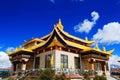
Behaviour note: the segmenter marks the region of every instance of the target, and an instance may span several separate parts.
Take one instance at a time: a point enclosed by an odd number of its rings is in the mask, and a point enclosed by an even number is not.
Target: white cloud
[[[13,47],[9,47],[5,50],[8,51],[12,52],[16,49]]]
[[[93,27],[96,23],[96,22],[99,18],[100,17],[98,13],[99,12],[93,11],[91,14],[92,20],[91,21],[87,19],[85,19],[82,23],[81,21],[78,25],[74,26],[75,33],[76,32],[80,32],[83,33],[81,32],[89,33],[89,32]]]
[[[50,0],[50,2],[55,3],[55,0]]]
[[[110,64],[119,65],[120,67],[120,63],[117,61],[120,60],[120,56],[116,55],[112,55],[109,60],[109,64],[112,65]]]
[[[100,17],[98,13],[94,11],[91,13],[92,19],[95,23],[99,18]]]
[[[112,44],[116,44],[120,43],[120,23],[118,22],[113,22],[109,23],[103,26],[103,29],[98,29],[98,31],[94,36],[93,34],[93,39],[97,41],[99,43]]]
[[[8,54],[2,51],[0,51],[0,68],[8,68],[12,66],[12,65],[9,59]]]

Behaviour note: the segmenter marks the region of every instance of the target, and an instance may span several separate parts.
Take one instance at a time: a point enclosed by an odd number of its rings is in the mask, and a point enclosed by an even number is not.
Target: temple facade
[[[97,44],[94,48],[91,48],[91,45],[96,41],[89,41],[87,38],[83,39],[75,37],[64,31],[64,28],[60,20],[59,20],[57,24],[55,24],[53,29],[52,32],[45,36],[41,38],[32,38],[31,40],[23,42],[25,43],[21,46],[17,48],[16,48],[14,52],[8,52],[10,59],[13,65],[13,70],[15,71],[26,70],[35,69],[52,68],[56,70],[56,73],[60,73],[61,69],[66,73],[71,70],[78,71],[76,70],[82,71],[89,70],[96,71],[100,74],[101,74],[102,76],[103,72],[107,75],[109,75],[109,70],[108,61],[113,51],[113,50],[106,51],[106,49],[104,46],[102,51]]]

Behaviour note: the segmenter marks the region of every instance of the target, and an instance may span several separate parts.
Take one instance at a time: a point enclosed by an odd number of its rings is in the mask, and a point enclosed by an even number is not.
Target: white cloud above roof
[[[10,68],[12,65],[9,59],[8,54],[2,51],[0,51],[0,68]]]
[[[75,32],[78,32],[83,33],[81,32],[89,33],[92,28],[93,28],[96,23],[96,22],[99,18],[100,17],[98,12],[94,11],[91,13],[91,17],[92,17],[91,21],[87,19],[86,19],[82,22],[80,22],[76,25],[74,27]]]
[[[116,44],[120,43],[120,23],[118,22],[111,22],[103,26],[103,29],[98,29],[98,31],[94,36],[93,34],[93,39],[97,41],[98,43],[111,44]]]

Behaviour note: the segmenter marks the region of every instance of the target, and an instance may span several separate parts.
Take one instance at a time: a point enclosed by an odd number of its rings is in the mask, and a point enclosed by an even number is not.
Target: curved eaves
[[[84,40],[71,35],[65,32],[58,27],[59,31],[65,36],[68,37],[69,35],[69,38],[74,39],[75,39],[80,42],[80,41],[85,43],[90,44],[94,43],[96,41],[86,41]]]
[[[41,44],[40,44],[35,47],[34,47],[33,51],[34,50],[38,48],[42,48],[41,49],[48,47],[50,45],[54,38],[55,36],[57,38],[59,42],[60,42],[64,45],[66,45],[66,44],[61,38],[58,34],[56,30],[56,27],[55,27],[51,34],[49,38],[45,43]]]

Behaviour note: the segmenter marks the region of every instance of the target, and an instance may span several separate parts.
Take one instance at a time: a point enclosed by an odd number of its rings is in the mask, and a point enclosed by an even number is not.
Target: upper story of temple
[[[101,49],[100,51],[100,49],[97,44],[94,48],[91,48],[91,46],[95,41],[93,40],[89,41],[88,38],[82,39],[69,34],[70,33],[65,32],[64,29],[64,28],[60,19],[59,19],[58,23],[54,25],[54,27],[52,31],[52,32],[47,35],[40,38],[32,38],[31,40],[23,42],[25,43],[21,45],[23,46],[21,46],[17,48],[16,48],[14,52],[8,52],[9,56],[16,55],[16,54],[20,54],[20,52],[24,52],[31,53],[31,54],[39,50],[40,51],[44,51],[42,52],[53,49],[64,50],[72,51],[74,53],[79,53],[77,54],[83,53],[81,54],[89,52],[95,52],[97,54],[101,54],[105,55],[110,56],[114,50],[112,50],[106,51],[106,49],[104,46],[102,51]]]

